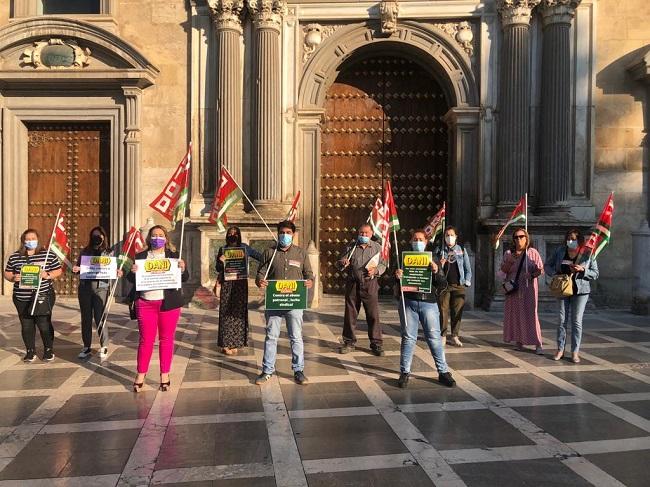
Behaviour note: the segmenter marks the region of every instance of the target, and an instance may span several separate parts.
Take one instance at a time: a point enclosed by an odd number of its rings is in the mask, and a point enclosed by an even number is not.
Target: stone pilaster
[[[498,133],[497,161],[498,169],[498,191],[499,207],[515,204],[524,193],[528,192],[530,173],[529,153],[530,123],[529,115],[530,99],[530,23],[532,10],[541,0],[497,0],[497,8],[502,24],[503,34],[501,52],[501,58]]]
[[[126,188],[126,199],[125,203],[126,209],[126,224],[119,231],[124,231],[130,226],[140,224],[141,215],[140,211],[142,198],[141,183],[141,110],[142,88],[128,86],[122,88],[125,98],[125,129],[124,140],[126,153],[125,162],[125,172],[124,179],[129,182]]]
[[[571,23],[580,0],[542,0],[540,7],[543,21],[542,90],[540,158],[538,172],[540,181],[538,207],[541,212],[555,211],[562,206],[566,206],[571,194],[573,142],[571,100],[571,42],[570,35]]]
[[[243,80],[241,59],[242,14],[244,7],[244,0],[210,0],[209,4],[214,26],[217,65],[215,69],[216,85],[215,89],[216,125],[216,136],[215,140],[217,169],[222,165],[226,167],[240,184],[242,183],[242,94]]]
[[[263,205],[281,201],[282,195],[281,189],[282,179],[281,152],[281,76],[280,41],[282,18],[286,10],[286,2],[282,0],[247,0],[248,8],[253,19],[253,69],[252,132],[252,148],[253,186],[255,202]]]

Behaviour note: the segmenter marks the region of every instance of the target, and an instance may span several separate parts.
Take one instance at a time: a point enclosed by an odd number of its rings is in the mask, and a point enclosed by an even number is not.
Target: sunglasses
[[[514,237],[513,235],[513,240],[523,239],[527,237],[524,235],[515,235]]]

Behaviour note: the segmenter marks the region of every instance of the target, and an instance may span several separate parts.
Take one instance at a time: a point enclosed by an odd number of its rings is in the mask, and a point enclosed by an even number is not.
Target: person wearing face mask
[[[307,252],[292,243],[296,228],[293,222],[286,220],[279,223],[277,227],[278,235],[278,240],[275,246],[264,251],[259,269],[256,278],[256,285],[264,290],[268,286],[268,280],[305,280],[306,289],[312,289],[314,277],[308,257]],[[303,310],[265,310],[266,330],[262,371],[255,381],[256,385],[262,385],[272,378],[275,371],[275,366],[277,351],[277,346],[282,320],[285,319],[292,353],[292,369],[294,373],[294,381],[300,385],[308,384],[308,380],[304,373],[304,351],[302,335],[303,317]]]
[[[174,339],[177,325],[181,312],[181,308],[184,303],[181,289],[167,289],[144,291],[137,291],[133,285],[130,298],[135,304],[138,325],[140,336],[137,355],[137,375],[133,385],[134,392],[140,392],[144,384],[144,380],[148,370],[157,333],[159,338],[160,383],[159,390],[163,392],[169,390],[171,384],[169,377],[174,350]],[[169,258],[178,259],[179,255],[169,238],[167,230],[162,225],[155,225],[149,230],[146,240],[147,248],[135,256],[135,260]],[[178,263],[182,274],[182,281],[186,282],[189,278],[189,273],[184,262],[181,258]],[[135,277],[138,267],[135,263],[126,278],[131,282],[135,284]]]
[[[226,245],[218,249],[216,263],[217,279],[221,286],[219,310],[219,319],[218,340],[217,344],[225,355],[236,355],[239,348],[248,346],[248,331],[249,327],[248,312],[248,280],[224,280],[224,264],[225,260],[224,249],[236,247],[244,249],[248,258],[252,258],[260,262],[261,254],[256,250],[242,242],[240,229],[234,226],[229,228],[226,233]]]
[[[435,293],[409,292],[403,292],[403,302],[399,303],[399,314],[401,327],[400,376],[398,382],[399,388],[406,388],[409,382],[413,355],[417,345],[419,323],[422,324],[424,335],[437,369],[439,382],[448,387],[454,387],[456,383],[448,369],[440,332],[440,314]],[[411,250],[421,252],[427,248],[427,238],[424,230],[418,229],[413,232],[411,238]],[[430,265],[434,275],[434,284],[438,283],[444,278],[440,272],[440,267],[433,259]],[[402,269],[397,269],[395,273],[399,286],[403,275]]]
[[[565,244],[558,247],[555,252],[548,257],[545,264],[545,272],[550,276],[562,274],[571,276],[573,295],[559,299],[559,310],[557,336],[557,351],[553,359],[557,361],[563,358],[566,344],[567,326],[571,319],[571,362],[580,363],[579,351],[582,335],[582,319],[589,297],[591,289],[590,283],[599,278],[599,272],[596,260],[590,256],[584,258],[580,254],[580,250],[584,243],[584,238],[580,231],[574,228],[565,233]]]
[[[80,307],[83,348],[78,355],[78,359],[87,359],[91,355],[93,317],[96,327],[99,325],[107,299],[110,285],[110,280],[100,280],[80,279],[78,290],[78,298]],[[106,231],[100,225],[90,231],[88,244],[82,250],[76,264],[71,271],[76,274],[80,273],[81,256],[112,256],[113,252],[109,245]],[[107,357],[108,349],[108,329],[104,326],[104,331],[100,336],[100,343],[99,356],[102,361]]]
[[[371,226],[367,224],[359,226],[357,238],[340,256],[337,262],[338,269],[344,272],[346,278],[344,323],[343,330],[343,344],[339,351],[342,355],[355,350],[356,337],[355,332],[358,314],[363,303],[368,329],[371,352],[377,356],[384,356],[382,332],[379,314],[378,296],[379,292],[379,285],[378,278],[386,271],[386,264],[380,259],[381,247],[377,242],[371,240],[373,233]]]
[[[444,239],[444,245],[437,252],[447,284],[443,289],[438,298],[441,315],[441,332],[443,345],[446,344],[446,338],[449,327],[449,322],[451,319],[451,342],[454,346],[463,347],[459,337],[462,315],[465,302],[465,288],[471,285],[472,274],[469,256],[457,242],[457,231],[455,227],[449,226],[445,228]]]
[[[528,232],[522,228],[517,228],[512,235],[514,252],[509,250],[505,252],[500,270],[500,276],[510,283],[515,283],[515,289],[505,296],[503,338],[505,342],[515,342],[517,350],[523,350],[523,345],[535,345],[537,355],[543,355],[541,328],[538,316],[538,277],[544,273],[544,267],[541,257],[536,249],[530,247],[530,238]]]
[[[51,308],[54,304],[55,295],[52,281],[62,274],[62,267],[57,257],[52,253],[47,254],[47,250],[39,244],[39,236],[37,231],[31,228],[24,231],[21,236],[19,249],[10,256],[4,270],[4,278],[13,283],[13,302],[16,308],[21,326],[22,336],[26,350],[23,362],[33,362],[36,358],[35,335],[35,327],[39,330],[44,347],[43,360],[49,362],[55,360],[53,348],[54,334],[51,325]],[[20,288],[21,270],[24,265],[36,265],[41,266],[39,296],[48,296],[50,306],[48,314],[42,314],[32,315],[31,309],[36,290]]]

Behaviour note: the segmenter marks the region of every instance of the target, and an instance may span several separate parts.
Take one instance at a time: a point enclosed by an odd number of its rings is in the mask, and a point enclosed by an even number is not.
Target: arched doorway
[[[450,107],[442,87],[432,74],[416,61],[394,54],[379,54],[374,51],[355,56],[342,65],[335,82],[329,88],[325,97],[320,166],[320,205],[319,236],[321,256],[320,275],[324,293],[342,294],[345,283],[335,265],[338,255],[354,235],[359,224],[366,220],[377,197],[381,197],[385,180],[392,182],[402,229],[398,235],[400,246],[405,245],[411,230],[424,226],[426,220],[438,210],[446,199],[449,143],[447,123],[442,119]],[[382,281],[382,292],[390,293],[392,282],[388,274]]]

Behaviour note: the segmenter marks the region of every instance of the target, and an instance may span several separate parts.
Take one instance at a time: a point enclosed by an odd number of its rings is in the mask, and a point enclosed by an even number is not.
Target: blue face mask
[[[291,245],[292,243],[292,235],[285,234],[281,234],[280,233],[278,242],[281,247],[287,247]]]
[[[411,245],[413,251],[422,252],[425,250],[426,246],[426,242],[418,241],[413,241],[412,240]]]
[[[25,248],[29,250],[35,250],[38,246],[38,241],[36,240],[27,240],[29,241],[25,241],[24,244]]]
[[[361,244],[368,244],[370,240],[370,237],[359,235],[357,238],[358,243]]]
[[[577,249],[578,248],[578,244],[577,240],[567,240],[566,243],[568,249],[573,250]]]

